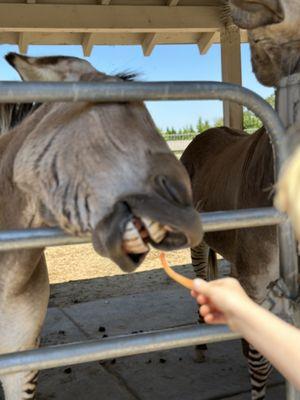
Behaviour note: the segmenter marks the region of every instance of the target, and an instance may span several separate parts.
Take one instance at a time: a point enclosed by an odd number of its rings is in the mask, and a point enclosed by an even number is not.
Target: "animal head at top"
[[[193,209],[190,181],[184,168],[172,153],[158,132],[144,104],[140,102],[106,103],[78,103],[44,103],[8,134],[11,138],[11,153],[14,154],[12,179],[18,190],[24,194],[34,217],[34,226],[59,226],[69,232],[77,234],[92,233],[94,247],[99,254],[112,258],[124,271],[132,271],[142,262],[149,249],[149,243],[158,249],[168,250],[197,245],[203,236],[198,213]],[[6,58],[24,80],[61,81],[120,81],[120,76],[109,76],[96,70],[87,61],[72,57],[26,57],[11,52]]]
[[[280,79],[294,73],[300,72],[300,9],[299,0],[226,0],[225,11],[225,23],[228,17],[240,28],[247,29],[251,48],[252,63],[254,72],[261,83],[268,86],[278,86]]]

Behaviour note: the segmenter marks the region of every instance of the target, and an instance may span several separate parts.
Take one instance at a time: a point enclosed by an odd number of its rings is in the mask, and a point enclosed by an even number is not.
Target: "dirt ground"
[[[53,284],[65,282],[119,275],[124,275],[120,268],[114,264],[111,260],[101,257],[95,252],[90,244],[81,244],[83,245],[66,246],[47,248],[46,252],[46,256],[49,272],[50,283]],[[167,257],[170,264],[175,266],[190,263],[190,251],[187,249],[168,253]],[[151,250],[143,264],[139,267],[138,272],[148,271],[161,268],[158,258],[159,251],[155,250]]]
[[[49,272],[51,287],[50,306],[62,307],[73,304],[128,295],[138,294],[166,289],[176,285],[165,273],[160,264],[158,259],[159,251],[155,250],[151,250],[146,259],[136,272],[129,274],[123,273],[120,268],[108,259],[100,257],[93,249],[91,245],[86,244],[82,245],[67,246],[48,248],[46,251],[46,256]],[[167,258],[170,264],[175,267],[175,270],[191,278],[195,277],[191,264],[189,248],[184,250],[176,251],[167,253]],[[224,261],[220,261],[219,268],[220,277],[229,273],[229,264]]]
[[[144,293],[169,287],[173,284],[166,275],[160,265],[158,258],[159,251],[155,250],[151,251],[142,265],[138,268],[137,272],[129,274],[123,273],[118,266],[108,259],[100,257],[93,249],[91,245],[80,245],[47,248],[46,255],[51,286],[50,307],[63,307],[68,305],[126,295]],[[186,264],[190,264],[190,254],[189,249],[171,252],[166,255],[170,265],[177,266],[180,272],[192,277],[194,276],[191,266]]]

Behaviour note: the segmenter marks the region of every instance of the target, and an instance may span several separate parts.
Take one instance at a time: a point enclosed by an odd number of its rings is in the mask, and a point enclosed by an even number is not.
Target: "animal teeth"
[[[145,217],[143,217],[142,220],[152,240],[156,243],[160,243],[165,237],[167,233],[166,229],[158,222]]]
[[[123,237],[123,244],[124,250],[128,253],[140,254],[148,251],[148,247],[143,241],[138,230],[135,226],[132,221],[129,221],[126,226],[125,231]]]

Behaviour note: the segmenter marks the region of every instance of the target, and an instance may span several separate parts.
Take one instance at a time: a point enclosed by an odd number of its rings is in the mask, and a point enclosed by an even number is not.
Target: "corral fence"
[[[196,136],[202,133],[203,132],[188,132],[186,133],[179,133],[169,134],[163,133],[162,136],[167,143],[172,152],[176,154],[180,154],[181,155],[186,148],[192,141]],[[244,130],[249,134],[255,133],[254,132],[258,129],[254,128],[250,128],[252,129],[248,129]]]
[[[236,102],[245,106],[256,114],[263,122],[270,136],[274,148],[276,176],[288,154],[284,138],[285,129],[279,117],[269,104],[253,92],[237,85],[214,82],[152,82],[147,83],[133,82],[108,83],[94,82],[69,83],[13,82],[1,82],[0,87],[0,102],[8,103],[23,102],[86,101],[95,102],[181,100],[226,100]],[[86,342],[56,346],[4,355],[0,356],[0,375],[26,370],[43,369],[131,355],[205,343],[209,343],[236,339],[238,335],[229,331],[226,326],[187,326],[180,328],[106,339],[100,341]],[[284,296],[293,301],[298,297],[298,268],[294,236],[289,222],[284,215],[272,208],[208,213],[200,215],[205,232],[270,225],[278,225],[280,256],[281,289],[284,288]],[[90,241],[90,237],[80,238],[70,236],[58,229],[35,229],[33,230],[8,231],[0,233],[0,251],[15,249],[79,243]],[[287,384],[287,399],[296,400],[298,395],[292,386]]]

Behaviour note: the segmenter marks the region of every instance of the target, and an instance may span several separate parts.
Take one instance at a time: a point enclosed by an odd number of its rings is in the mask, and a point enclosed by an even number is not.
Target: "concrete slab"
[[[238,400],[250,400],[250,388],[248,372],[245,361],[241,353],[240,342],[228,342],[223,344],[213,344],[208,347],[207,358],[206,362],[199,364],[194,361],[194,352],[193,348],[180,349],[119,359],[113,364],[108,366],[109,370],[119,375],[141,400],[163,400],[167,398],[171,400],[212,400],[230,398],[239,394]],[[278,385],[283,381],[279,374],[273,373],[270,381],[270,385]],[[273,397],[273,391],[268,399],[284,399],[280,395]]]
[[[250,400],[250,388],[247,367],[241,351],[240,342],[227,342],[209,345],[206,362],[201,364],[194,362],[194,351],[192,347],[123,358],[104,362],[96,362],[83,365],[55,369],[41,372],[37,398],[41,400],[100,400],[166,400],[220,400],[224,399],[239,400]],[[61,309],[55,308],[49,309],[43,333],[42,346],[98,338],[102,339],[104,335],[112,336],[134,332],[173,327],[195,322],[197,318],[197,310],[194,301],[185,289],[172,287],[167,289],[94,301],[70,306]],[[267,399],[272,400],[282,400],[284,396],[283,378],[275,372],[270,381],[271,386]]]
[[[110,336],[142,331],[148,331],[154,329],[160,329],[197,322],[197,310],[195,302],[191,297],[186,289],[182,288],[175,289],[166,289],[163,291],[154,291],[146,293],[98,300],[93,302],[84,303],[64,308],[64,312],[78,324],[81,328],[89,337],[94,338],[103,336],[98,331],[99,327],[105,328],[105,334]]]
[[[83,365],[61,368],[44,371],[40,373],[37,397],[38,400],[72,400],[76,399],[81,400],[135,400],[135,398],[115,376],[107,371],[98,363],[91,363]]]
[[[268,388],[267,394],[266,396],[266,400],[281,400],[285,399],[285,385],[283,384],[278,384],[280,385],[275,385]],[[242,393],[235,396],[226,397],[226,400],[249,400],[249,395],[250,394]]]
[[[61,309],[57,308],[49,308],[47,312],[46,320],[42,331],[41,346],[47,346],[67,343],[86,340],[87,337],[82,330],[71,321],[70,318],[65,315]]]
[[[167,393],[170,400],[193,400],[197,398],[205,400],[212,399],[222,399],[242,392],[242,398],[249,398],[249,378],[246,363],[241,351],[240,342],[229,342],[231,343],[214,344],[209,346],[207,362],[201,364],[194,362],[194,349],[190,348],[130,357],[116,360],[113,364],[109,362],[103,363],[106,368],[124,382],[137,397],[142,400],[165,399]],[[65,308],[64,311],[91,339],[105,335],[113,336],[128,333],[173,327],[195,322],[197,318],[197,311],[194,301],[185,289],[177,287],[176,289],[168,289],[104,300],[80,304]],[[273,374],[271,384],[279,384],[283,379],[277,374]],[[99,333],[99,327],[106,330]]]

